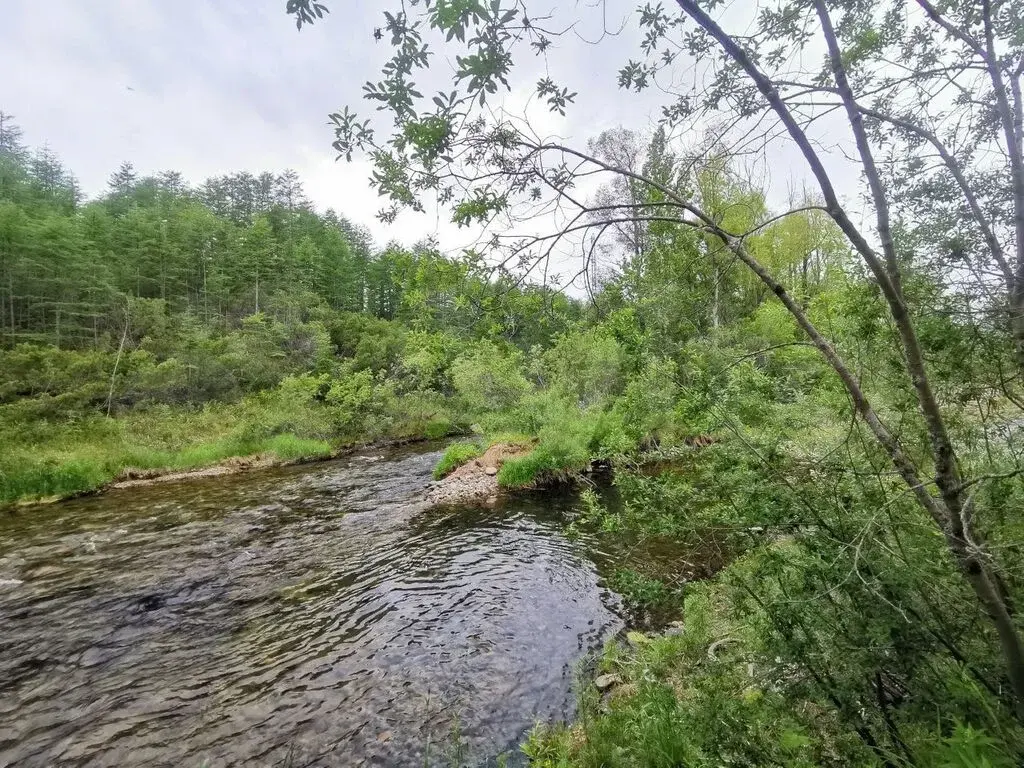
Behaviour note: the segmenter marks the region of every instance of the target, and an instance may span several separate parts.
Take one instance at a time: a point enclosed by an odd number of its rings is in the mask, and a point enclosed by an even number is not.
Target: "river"
[[[569,492],[534,493],[503,500],[494,508],[428,507],[421,501],[440,452],[428,446],[353,456],[337,461],[136,488],[0,514],[0,766],[449,766],[451,752],[461,743],[464,765],[486,764],[515,747],[535,721],[571,718],[578,662],[621,628],[617,597],[601,586],[603,554],[594,538],[564,536],[565,516],[576,500]]]

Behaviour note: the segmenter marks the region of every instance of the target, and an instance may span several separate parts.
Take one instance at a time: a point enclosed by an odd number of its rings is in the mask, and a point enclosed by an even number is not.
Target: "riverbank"
[[[577,716],[569,723],[538,724],[521,747],[533,768],[597,768],[610,765],[639,766],[711,765],[723,754],[742,756],[741,764],[803,766],[844,764],[843,755],[862,750],[856,735],[820,706],[802,687],[811,682],[796,665],[778,657],[759,626],[742,619],[737,615],[737,585],[756,576],[771,560],[798,554],[791,541],[767,543],[742,555],[708,580],[690,583],[679,607],[680,619],[657,631],[625,630],[610,640],[579,676]]]
[[[184,470],[163,467],[145,468],[127,467],[112,479],[95,487],[62,495],[20,499],[0,504],[0,510],[5,506],[24,506],[55,503],[81,497],[101,494],[109,490],[145,487],[170,482],[181,482],[206,478],[236,475],[252,471],[330,461],[343,458],[360,452],[393,449],[412,444],[429,442],[438,438],[422,436],[414,436],[354,443],[335,449],[326,446],[326,451],[316,444],[310,445],[308,453],[290,454],[286,452],[282,454],[264,451],[250,454],[231,456],[215,463]],[[435,501],[431,503],[451,503],[476,500],[480,495],[453,493],[449,499]]]
[[[626,631],[610,640],[578,684],[578,710],[571,723],[539,724],[531,733],[522,748],[534,768],[591,768],[612,765],[644,766],[705,765],[704,758],[731,752],[757,758],[743,764],[808,766],[823,764],[812,760],[825,756],[800,721],[806,712],[788,712],[777,689],[778,665],[762,664],[758,646],[749,642],[750,630],[731,622],[725,583],[750,564],[740,560],[709,581],[692,585],[681,611],[686,618],[657,633]]]
[[[49,502],[95,493],[110,487],[130,487],[167,480],[237,473],[261,467],[330,459],[363,449],[388,446],[415,440],[438,439],[464,430],[441,414],[432,418],[397,410],[392,417],[358,425],[358,429],[340,429],[327,420],[324,408],[307,404],[286,409],[256,398],[229,404],[212,403],[202,408],[162,407],[134,410],[111,419],[97,414],[56,421],[0,422],[0,439],[9,447],[0,458],[0,506]]]

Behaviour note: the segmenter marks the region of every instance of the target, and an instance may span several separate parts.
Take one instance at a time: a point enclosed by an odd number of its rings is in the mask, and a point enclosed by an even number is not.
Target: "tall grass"
[[[327,441],[302,438],[291,434],[280,434],[260,439],[228,437],[199,442],[180,449],[147,447],[115,442],[101,442],[49,447],[33,453],[19,452],[0,458],[0,502],[53,497],[65,497],[96,489],[108,483],[127,469],[166,471],[183,471],[207,467],[231,458],[258,455],[270,455],[281,461],[329,457],[333,450]]]

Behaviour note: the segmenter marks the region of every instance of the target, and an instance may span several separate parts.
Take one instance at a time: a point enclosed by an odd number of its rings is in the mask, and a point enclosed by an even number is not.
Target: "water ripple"
[[[569,715],[574,663],[619,625],[586,550],[561,536],[560,498],[519,500],[494,510],[426,509],[420,501],[438,452],[408,451],[382,458],[360,456],[326,464],[137,489],[24,511],[0,520],[0,765],[39,766],[174,765],[423,765],[425,749],[441,758],[448,733],[456,722],[472,754],[485,759],[512,745],[536,719]]]

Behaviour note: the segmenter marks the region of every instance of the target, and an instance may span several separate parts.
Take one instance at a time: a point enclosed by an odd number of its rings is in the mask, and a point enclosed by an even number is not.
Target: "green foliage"
[[[630,568],[618,568],[608,581],[609,587],[622,596],[628,614],[635,623],[663,623],[678,616],[683,604],[683,587],[674,588],[662,581]]]
[[[527,431],[536,433],[537,441],[529,454],[507,460],[500,469],[497,477],[500,485],[507,487],[526,487],[543,480],[563,478],[586,468],[593,459],[601,456],[602,442],[608,435],[608,419],[599,411],[580,411],[551,394],[533,398],[523,405],[529,412],[525,419],[522,414],[514,414],[515,424],[525,426]]]
[[[984,732],[963,724],[957,724],[950,735],[941,741],[941,745],[934,756],[932,764],[946,768],[1009,768],[1017,763],[1012,756],[1006,753],[999,743]]]
[[[142,179],[126,164],[112,178],[108,196],[83,204],[67,171],[52,156],[7,150],[0,154],[0,371],[0,501],[93,490],[126,470],[187,469],[260,453],[287,460],[329,455],[340,446],[375,439],[474,432],[527,445],[530,451],[503,464],[497,482],[515,489],[578,476],[600,458],[617,465],[612,492],[583,491],[574,527],[633,555],[607,582],[639,610],[676,614],[685,588],[683,632],[607,649],[599,665],[624,681],[605,697],[586,687],[576,726],[535,729],[524,749],[535,766],[903,765],[997,766],[1019,764],[1024,746],[997,637],[930,518],[916,505],[878,440],[855,416],[846,389],[769,289],[727,254],[709,233],[661,216],[646,221],[602,222],[624,262],[582,305],[548,287],[520,285],[521,274],[490,270],[502,245],[449,260],[430,245],[377,249],[344,218],[311,210],[294,173],[225,176],[193,189],[171,173]],[[396,117],[393,141],[375,146],[372,129],[348,112],[333,116],[339,153],[367,148],[375,164],[374,183],[395,207],[422,209],[421,192],[435,191],[461,226],[513,214],[523,195],[541,207],[574,186],[565,163],[529,165],[546,153],[509,125],[466,118],[507,80],[514,39],[544,51],[551,42],[517,10],[473,2],[439,2],[386,16],[394,64],[365,94]],[[851,263],[844,238],[816,199],[786,217],[772,216],[765,192],[740,174],[718,146],[678,155],[663,128],[648,141],[626,131],[604,133],[589,149],[604,164],[628,156],[644,167],[597,192],[601,210],[662,211],[675,194],[696,202],[716,225],[735,233],[844,358],[922,478],[935,477],[934,452],[897,332],[877,286]],[[917,207],[894,196],[896,216],[904,293],[967,487],[999,591],[1021,604],[1024,488],[1020,483],[1019,402],[1000,301],[988,299],[995,282],[966,287],[949,282],[975,263],[935,256],[936,245],[975,258],[955,200]],[[428,61],[428,33],[469,46],[455,61],[454,92],[425,97],[411,79]],[[847,64],[860,68],[884,54],[894,33],[863,10],[840,28]],[[662,8],[640,11],[650,54],[675,23]],[[565,111],[575,94],[545,75],[536,91],[554,112]],[[637,60],[621,70],[622,85],[640,90],[654,81],[654,64]],[[454,153],[487,183],[448,185],[443,170]],[[479,454],[480,445],[459,442],[446,450],[436,477]],[[736,68],[723,66],[716,98],[729,102]],[[889,187],[922,201],[916,181],[888,178]],[[318,4],[289,3],[301,22],[320,17]],[[655,470],[627,471],[641,453],[665,462]],[[795,19],[764,15],[786,37]],[[986,208],[1003,211],[997,192],[985,191]],[[670,122],[692,107],[681,103],[665,109]],[[921,187],[941,197],[934,177]],[[695,583],[728,562],[711,582]],[[706,52],[699,35],[686,44]]]
[[[672,411],[678,398],[677,371],[673,361],[662,358],[646,361],[639,373],[629,379],[622,396],[616,404],[616,414],[621,421],[625,432],[635,445],[647,438],[657,438],[672,427]]]
[[[4,149],[0,161],[0,431],[14,446],[0,460],[3,500],[74,493],[100,486],[125,468],[168,469],[196,466],[250,453],[272,452],[285,459],[323,455],[336,446],[377,439],[419,437],[436,438],[467,431],[473,420],[515,408],[533,387],[525,377],[521,350],[545,347],[581,314],[579,304],[550,288],[518,284],[510,274],[495,278],[479,253],[449,260],[431,246],[373,248],[364,232],[333,212],[314,213],[294,172],[227,175],[192,187],[173,171],[142,178],[127,162],[112,176],[108,195],[83,204],[57,158]],[[427,159],[443,152],[450,122],[428,116],[407,127],[408,148]],[[21,136],[5,116],[4,137]],[[493,210],[498,201],[482,197],[481,204]]]
[[[230,458],[266,454],[282,461],[327,457],[333,452],[332,446],[324,440],[284,432],[257,434],[246,414],[250,404],[243,404],[194,412],[184,412],[166,407],[136,412],[119,420],[91,417],[67,424],[32,426],[26,431],[6,426],[0,429],[0,437],[16,441],[17,448],[4,454],[0,461],[0,503],[32,498],[62,497],[92,490],[114,479],[125,470],[183,471],[209,466]]]
[[[616,339],[598,329],[571,332],[560,336],[553,347],[545,354],[545,363],[553,390],[584,408],[600,404],[621,393],[625,379],[625,356]]]
[[[505,354],[494,344],[478,344],[467,353],[454,360],[451,370],[452,381],[459,396],[476,412],[501,411],[515,406],[532,387],[520,371],[520,360],[517,354]]]
[[[581,695],[579,722],[571,729],[535,728],[524,750],[534,765],[569,766],[714,766],[723,764],[813,766],[830,762],[837,734],[830,729],[835,725],[812,710],[793,708],[782,695],[752,678],[731,644],[709,657],[708,648],[725,636],[714,589],[697,588],[686,598],[686,628],[682,634],[644,639],[625,651],[613,643],[607,648],[600,664],[603,672],[614,672],[622,680],[603,705],[597,691],[588,685]],[[856,748],[846,755],[860,764],[871,764],[870,757]]]
[[[826,764],[1012,765],[1024,751],[1024,734],[994,687],[986,689],[983,677],[998,666],[991,642],[978,637],[979,617],[960,580],[914,506],[882,480],[880,487],[778,450],[768,431],[749,431],[755,446],[726,442],[687,453],[671,467],[655,473],[616,473],[616,494],[602,498],[591,490],[581,494],[581,515],[574,524],[608,536],[608,546],[648,547],[636,566],[615,571],[608,582],[633,607],[679,604],[665,577],[650,575],[660,540],[743,553],[710,582],[685,584],[684,630],[607,649],[598,667],[623,679],[604,699],[591,686],[582,690],[578,722],[570,728],[536,728],[524,748],[533,765],[584,766],[713,765],[727,764],[808,766]],[[660,566],[670,579],[683,567],[678,556]],[[803,439],[825,425],[807,421]],[[886,505],[884,525],[877,517]]]
[[[479,445],[475,443],[460,443],[452,443],[445,451],[440,461],[433,471],[434,478],[439,479],[445,476],[458,467],[481,455],[482,451]]]

